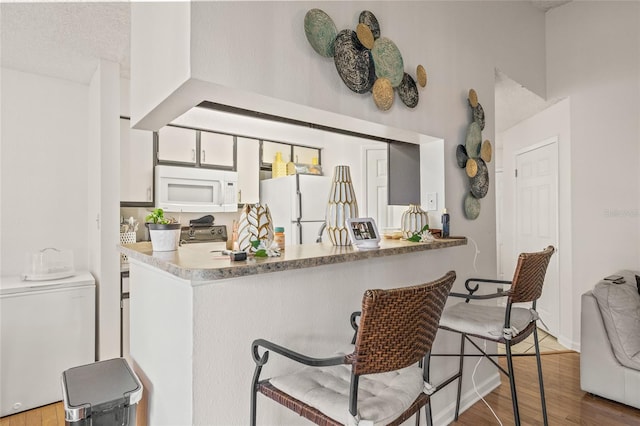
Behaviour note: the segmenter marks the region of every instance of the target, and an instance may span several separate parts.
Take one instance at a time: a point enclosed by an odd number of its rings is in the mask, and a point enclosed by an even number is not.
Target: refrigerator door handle
[[[296,192],[297,202],[296,221],[299,222],[302,218],[301,219],[302,209],[302,195],[299,189]]]
[[[302,225],[300,221],[298,221],[297,220],[296,225],[298,229],[298,244],[302,244],[303,242],[303,236],[302,234],[303,230]]]

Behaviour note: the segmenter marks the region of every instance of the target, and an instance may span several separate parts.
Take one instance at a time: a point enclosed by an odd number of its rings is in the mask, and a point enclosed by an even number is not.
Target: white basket
[[[136,233],[134,232],[123,232],[125,233],[120,233],[120,244],[131,244],[136,242]],[[121,263],[126,263],[129,261],[128,260],[127,256],[121,253]]]

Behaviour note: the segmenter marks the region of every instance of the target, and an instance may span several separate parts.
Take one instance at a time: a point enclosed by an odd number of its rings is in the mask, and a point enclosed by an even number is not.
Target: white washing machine
[[[95,280],[89,272],[81,272],[71,277],[46,281],[24,281],[17,277],[0,276],[0,416],[9,415],[62,400],[61,380],[62,372],[72,367],[93,363],[95,359]]]

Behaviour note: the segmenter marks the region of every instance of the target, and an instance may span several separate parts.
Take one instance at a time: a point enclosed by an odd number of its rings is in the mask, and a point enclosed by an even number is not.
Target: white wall
[[[41,76],[3,68],[1,76],[2,91],[1,106],[1,145],[2,149],[0,207],[2,214],[0,242],[2,275],[16,275],[22,272],[26,253],[49,247],[73,249],[76,270],[87,270],[89,265],[87,230],[88,171],[87,156],[88,114],[88,86],[63,80]]]
[[[120,127],[119,120],[120,98],[120,72],[118,63],[102,60],[89,84],[89,131],[85,143],[89,147],[86,162],[88,169],[88,219],[86,223],[88,238],[90,242],[90,270],[96,278],[98,311],[97,328],[97,359],[102,360],[120,356],[120,256],[117,248],[119,244],[120,160]]]
[[[140,77],[145,80],[145,84],[135,84],[131,86],[132,118],[132,123],[136,122],[141,113],[147,113],[151,110],[163,99],[172,92],[167,90],[167,86],[173,89],[188,79],[190,66],[189,62],[190,36],[189,28],[190,18],[190,2],[165,2],[155,3],[156,7],[144,7],[138,2],[132,2],[131,11],[131,21],[140,21],[140,17],[136,14],[142,14],[148,25],[140,25],[132,26],[131,38],[143,38],[147,41],[144,45],[145,51],[138,51],[139,44],[131,43],[131,69],[136,71]]]
[[[579,348],[579,335],[574,334],[573,311],[580,312],[580,299],[573,288],[571,268],[572,251],[571,228],[572,208],[571,203],[563,201],[571,198],[571,174],[572,168],[571,155],[570,100],[565,98],[532,117],[496,136],[502,140],[503,188],[503,219],[502,223],[503,247],[503,268],[505,279],[510,280],[515,269],[517,260],[515,211],[516,202],[515,155],[520,151],[556,136],[558,140],[558,219],[558,240],[556,256],[558,260],[560,291],[560,334],[558,338],[561,344],[575,349]]]
[[[91,86],[9,69],[2,69],[2,143],[1,232],[0,239],[2,275],[16,275],[23,271],[25,253],[48,247],[67,248],[73,250],[76,270],[89,270],[96,277],[98,312],[97,356],[101,359],[119,355],[119,255],[117,251],[119,206],[119,151],[118,92],[119,69],[117,64],[103,62]]]
[[[327,111],[347,125],[365,120],[385,128],[405,129],[445,139],[445,188],[451,220],[451,233],[471,236],[480,246],[481,273],[495,275],[495,200],[493,187],[482,201],[483,210],[478,220],[469,221],[464,218],[461,204],[469,186],[464,172],[457,167],[454,147],[463,141],[470,114],[466,99],[469,88],[476,88],[488,118],[483,138],[493,140],[493,98],[494,72],[496,65],[537,93],[545,92],[544,14],[523,2],[332,2],[314,3],[292,2],[200,2],[191,4],[191,80],[180,87],[174,86],[175,95],[155,109],[163,113],[144,115],[147,111],[131,111],[142,127],[158,125],[158,117],[174,119],[166,110],[182,113],[185,97],[196,96],[205,99],[313,121],[322,119]],[[405,69],[411,71],[418,64],[425,64],[429,77],[428,87],[420,91],[421,101],[412,111],[398,102],[387,112],[378,111],[368,97],[350,92],[339,79],[332,61],[317,55],[309,45],[303,33],[303,15],[312,7],[320,7],[333,17],[338,29],[354,27],[361,9],[373,10],[381,24],[383,35],[390,37],[399,47],[405,59]],[[138,64],[156,61],[152,49],[144,49],[146,38],[141,32],[152,23],[143,10],[151,4],[133,4],[132,9],[140,8],[132,16],[132,50],[139,53]],[[132,85],[146,85],[145,76],[132,66]],[[460,265],[469,271],[472,256]],[[478,21],[483,23],[483,31],[478,32]],[[165,63],[168,67],[172,58],[165,56]]]
[[[640,106],[637,101],[640,95],[640,2],[572,2],[547,13],[547,95],[549,99],[569,97],[571,101],[571,150],[572,258],[574,307],[572,332],[574,341],[579,340],[580,324],[579,294],[591,288],[602,277],[622,268],[640,269],[640,247],[638,243],[640,235],[640,182],[637,162],[640,157]]]
[[[468,178],[455,162],[456,145],[463,142],[470,116],[466,98],[470,88],[476,89],[486,115],[486,127],[483,132],[483,139],[494,140],[494,75],[496,66],[538,94],[545,94],[545,15],[526,2],[459,2],[205,2],[191,3],[191,56],[189,60],[191,79],[182,85],[162,86],[162,93],[174,93],[153,109],[132,111],[137,127],[155,130],[173,119],[201,100],[206,100],[353,130],[363,127],[374,129],[377,135],[389,137],[401,134],[400,141],[421,134],[444,139],[444,168],[447,208],[451,216],[451,234],[468,236],[472,243],[446,261],[458,274],[457,287],[469,276],[491,277],[496,275],[495,223],[495,190],[492,184],[486,198],[482,200],[482,212],[476,221],[465,220],[462,208],[463,200],[468,190]],[[303,22],[305,12],[314,7],[321,8],[333,18],[338,29],[355,28],[359,13],[364,9],[373,11],[381,25],[383,35],[392,38],[403,54],[405,69],[413,74],[418,63],[425,65],[429,78],[428,86],[420,91],[420,102],[416,108],[409,109],[397,101],[389,111],[379,112],[368,95],[354,94],[343,85],[331,60],[317,55],[304,37]],[[158,59],[153,50],[143,48],[151,40],[143,33],[152,22],[143,11],[151,4],[132,4],[132,27],[132,50],[140,63],[152,63]],[[147,85],[145,78],[154,77],[138,71],[132,59],[132,85]],[[441,348],[456,351],[458,339],[443,339]],[[479,382],[494,373],[495,369],[483,367],[477,372]],[[455,392],[447,389],[439,396],[446,399]],[[164,65],[171,66],[172,57],[164,55]],[[489,172],[493,181],[494,163],[489,163]],[[132,108],[144,103],[149,99],[132,102]],[[402,134],[401,129],[410,130],[414,135]],[[466,371],[471,371],[473,366],[470,360]],[[465,381],[465,391],[471,384]]]

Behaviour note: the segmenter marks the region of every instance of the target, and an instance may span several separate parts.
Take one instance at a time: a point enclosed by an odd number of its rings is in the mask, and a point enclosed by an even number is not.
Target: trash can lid
[[[100,411],[120,405],[133,405],[140,401],[143,389],[141,383],[124,358],[115,358],[68,369],[62,373],[62,382],[66,421],[76,421],[88,417],[92,411]]]

